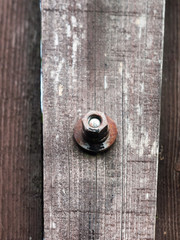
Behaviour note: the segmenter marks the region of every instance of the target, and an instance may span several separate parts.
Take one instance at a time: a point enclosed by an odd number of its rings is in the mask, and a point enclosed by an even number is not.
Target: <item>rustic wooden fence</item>
[[[115,1],[101,0],[68,1],[43,0],[42,19],[44,100],[44,218],[45,239],[130,239],[180,240],[180,190],[179,173],[174,171],[174,164],[179,161],[179,51],[179,43],[180,3],[176,0],[166,0],[166,9],[164,51],[164,65],[161,97],[160,92],[163,40],[163,23],[164,1],[160,0]],[[39,240],[43,238],[42,149],[40,98],[40,16],[39,1],[13,0],[0,1],[0,64],[1,68],[0,87],[0,229],[0,240]],[[116,143],[108,152],[92,156],[81,151],[73,142],[72,133],[75,121],[91,109],[96,109],[107,112],[117,123],[119,135]],[[161,126],[160,143],[158,137],[159,132],[160,96],[161,98]],[[157,170],[158,146],[160,144],[159,164],[159,174]],[[156,211],[156,191],[157,193],[157,214]]]

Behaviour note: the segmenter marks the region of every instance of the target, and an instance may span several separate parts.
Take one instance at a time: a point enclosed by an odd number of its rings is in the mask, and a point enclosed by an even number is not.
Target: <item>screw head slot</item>
[[[115,142],[117,134],[117,129],[116,125],[112,119],[108,117],[105,113],[97,111],[90,111],[81,119],[77,122],[74,128],[74,137],[77,143],[83,148],[91,152],[98,152],[106,150],[108,148]]]

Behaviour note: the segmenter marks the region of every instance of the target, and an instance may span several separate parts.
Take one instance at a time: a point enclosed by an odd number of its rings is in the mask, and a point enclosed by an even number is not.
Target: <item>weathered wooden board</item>
[[[180,240],[180,173],[176,172],[174,169],[176,163],[180,163],[180,74],[179,76],[180,63],[180,4],[179,0],[167,0],[166,3],[165,39],[164,46],[164,64],[163,73],[161,109],[161,120],[160,143],[160,157],[159,164],[158,187],[158,191],[156,231],[156,240]]]
[[[116,239],[141,240],[154,239],[155,235],[156,197],[158,154],[160,98],[161,78],[163,50],[164,0],[141,0],[103,1],[83,0],[77,1],[65,0],[42,0],[42,27],[43,73],[44,99],[43,97],[44,117],[44,200],[45,239]],[[89,155],[78,148],[72,139],[74,123],[89,110],[97,110],[105,112],[116,121],[119,134],[115,145],[106,153],[95,155]]]
[[[40,68],[41,64],[40,55],[40,16],[39,1],[35,0],[28,1],[26,0],[1,0],[0,3],[0,96],[0,240],[29,240],[42,239],[43,235],[42,196],[42,148],[40,97]]]

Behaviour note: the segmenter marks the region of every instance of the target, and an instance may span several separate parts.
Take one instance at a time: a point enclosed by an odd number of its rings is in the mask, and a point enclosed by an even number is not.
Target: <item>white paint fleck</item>
[[[149,197],[149,193],[146,193],[146,198],[148,201]]]
[[[82,39],[85,39],[86,36],[85,33],[82,33]]]
[[[133,133],[133,129],[131,124],[128,125],[127,137],[126,140],[127,138],[127,143],[131,145],[132,148],[134,148],[134,144]]]
[[[58,35],[55,31],[54,36],[54,45],[57,46],[59,42]]]
[[[107,76],[104,76],[104,89],[107,89],[108,87],[107,80]]]
[[[144,82],[143,82],[141,83],[140,84],[140,92],[144,92]]]
[[[79,40],[76,33],[74,34],[73,35],[73,42],[72,51],[73,49],[72,54],[72,72],[73,82],[76,82],[77,77],[75,75],[75,65],[77,61],[77,53],[78,47],[80,43],[79,44]]]
[[[123,66],[123,62],[120,62],[119,65],[119,72],[122,76]]]
[[[56,229],[56,225],[55,222],[52,222],[52,229]]]
[[[140,104],[137,104],[136,109],[137,107],[137,112],[138,116],[141,116],[142,114],[142,108]]]
[[[71,37],[71,26],[68,24],[66,24],[66,31],[67,37]]]
[[[158,153],[157,142],[155,140],[154,142],[151,149],[151,155],[157,155]]]
[[[127,127],[128,127],[127,131],[126,140],[125,144],[129,145],[136,153],[139,157],[143,157],[146,149],[148,150],[149,148],[150,140],[148,131],[142,127],[141,126],[140,135],[136,133],[136,129],[133,128],[133,124],[130,121],[126,120]],[[140,140],[139,138],[140,136]]]
[[[63,85],[61,83],[59,86],[59,90],[58,93],[59,91],[59,96],[62,96],[63,90]]]
[[[71,22],[73,27],[77,27],[77,20],[75,16],[71,16]]]
[[[141,16],[136,19],[135,23],[139,28],[139,40],[141,37],[142,33],[142,29],[145,28],[146,24],[146,16],[147,15],[143,14]]]
[[[136,19],[136,25],[140,27],[140,28],[144,28],[146,25],[146,16],[147,15],[143,14],[141,16]]]
[[[146,178],[140,178],[140,186],[142,187],[145,182],[146,182]]]
[[[59,76],[61,72],[61,70],[65,61],[63,58],[59,63],[58,67],[57,68],[55,81],[58,82],[59,80]]]
[[[65,14],[63,14],[62,17],[63,20],[65,20],[67,15]]]
[[[56,140],[60,139],[59,138],[59,134],[56,135]]]

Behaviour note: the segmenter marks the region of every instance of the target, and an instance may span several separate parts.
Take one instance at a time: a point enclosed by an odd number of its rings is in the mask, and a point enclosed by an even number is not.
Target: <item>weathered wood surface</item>
[[[179,0],[167,0],[166,3],[165,39],[164,48],[164,62],[162,88],[161,126],[160,139],[160,157],[159,164],[158,187],[157,215],[156,234],[156,240],[180,240],[180,174],[173,170],[176,163],[180,163],[180,74],[179,76],[180,63],[180,4]]]
[[[0,28],[0,125],[0,240],[29,240],[42,239],[43,232],[42,205],[42,155],[41,132],[40,90],[40,18],[39,1],[34,0],[30,1],[24,0],[0,0],[0,17],[1,21]]]
[[[65,0],[42,0],[42,26],[43,74],[44,96],[43,100],[44,114],[44,201],[45,239],[86,239],[104,239],[149,240],[155,238],[155,225],[159,128],[160,94],[163,47],[164,0],[141,0],[103,1],[83,0],[77,1]],[[105,112],[116,121],[119,133],[116,143],[108,152],[96,155],[89,155],[78,148],[72,139],[74,123],[89,110],[97,110]]]

